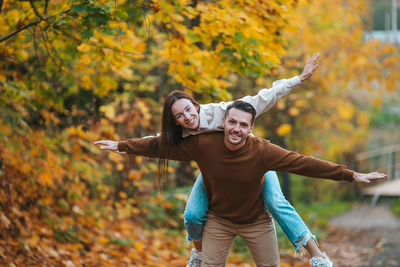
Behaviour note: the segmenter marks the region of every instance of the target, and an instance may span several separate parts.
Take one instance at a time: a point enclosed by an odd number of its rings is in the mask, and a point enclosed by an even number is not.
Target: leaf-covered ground
[[[111,221],[101,227],[95,227],[86,230],[85,236],[92,236],[89,239],[73,236],[73,232],[67,229],[63,232],[56,233],[40,221],[33,222],[15,209],[12,213],[18,213],[17,218],[11,221],[4,213],[0,213],[1,234],[0,247],[0,266],[66,266],[70,267],[77,266],[186,266],[189,250],[188,246],[184,238],[184,233],[170,234],[157,230],[147,230],[132,220],[119,220]],[[282,266],[306,266],[306,259],[302,259],[286,256],[282,260]],[[228,266],[255,266],[236,255],[230,255]],[[14,231],[19,231],[16,225],[26,226],[24,233],[18,234]],[[63,237],[63,242],[56,239]],[[69,238],[69,243],[65,240]]]
[[[101,227],[86,228],[85,236],[93,236],[88,239],[73,236],[72,231],[66,231],[57,233],[38,220],[32,221],[23,213],[12,209],[13,220],[9,219],[4,212],[0,212],[0,236],[0,266],[140,266],[185,266],[188,258],[189,249],[184,237],[185,232],[167,233],[160,230],[148,230],[133,220],[117,220],[109,221]],[[389,228],[375,227],[366,229],[344,228],[331,225],[327,237],[319,241],[323,251],[326,251],[336,266],[351,267],[400,266],[400,259],[399,255],[400,247],[400,228]],[[307,252],[302,256],[281,252],[281,267],[298,267],[309,266]],[[250,267],[255,265],[235,254],[231,253],[227,267],[237,266]],[[69,238],[70,242],[56,240],[62,237]],[[22,231],[18,229],[26,229]]]

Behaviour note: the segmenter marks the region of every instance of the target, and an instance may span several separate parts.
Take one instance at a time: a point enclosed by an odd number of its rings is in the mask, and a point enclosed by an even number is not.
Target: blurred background
[[[300,74],[309,55],[320,52],[319,68],[310,79],[299,86],[256,122],[255,134],[291,150],[344,164],[360,172],[379,171],[388,173],[387,181],[367,187],[308,178],[280,173],[281,185],[286,197],[294,206],[337,266],[400,266],[398,252],[400,204],[399,165],[400,138],[399,49],[400,2],[396,0],[273,0],[269,1],[241,0],[200,1],[196,0],[118,0],[113,1],[69,0],[31,0],[27,1],[0,1],[0,265],[9,266],[186,266],[189,250],[183,223],[183,212],[189,192],[199,171],[194,163],[171,162],[168,175],[159,191],[155,177],[157,161],[135,156],[126,156],[102,151],[91,143],[102,139],[121,140],[159,133],[163,98],[169,92],[176,89],[187,91],[201,103],[225,101],[256,94],[260,89],[272,87],[272,81]],[[282,266],[308,266],[308,255],[296,256],[287,238],[277,225]],[[237,239],[230,255],[229,266],[254,266],[251,256],[242,240]]]

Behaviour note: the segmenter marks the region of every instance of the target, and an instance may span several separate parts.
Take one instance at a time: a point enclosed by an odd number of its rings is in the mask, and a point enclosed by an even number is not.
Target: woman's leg
[[[193,241],[195,247],[197,251],[202,251],[202,244],[201,240],[202,236],[204,222],[206,221],[206,216],[208,209],[208,199],[205,190],[201,173],[197,179],[193,187],[188,200],[186,206],[184,213],[184,221],[185,227],[188,233],[187,240]]]
[[[315,240],[315,236],[310,231],[291,204],[286,200],[282,193],[278,178],[276,172],[270,171],[265,174],[266,178],[265,184],[263,190],[263,199],[266,207],[274,218],[279,224],[292,243],[296,250],[305,247],[313,258],[315,256],[323,257],[324,255],[320,250]]]

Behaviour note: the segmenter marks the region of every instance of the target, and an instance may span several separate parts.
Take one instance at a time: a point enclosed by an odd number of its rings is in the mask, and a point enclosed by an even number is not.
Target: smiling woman
[[[162,118],[161,133],[161,141],[166,147],[176,145],[182,140],[182,130],[187,128],[193,130],[197,130],[199,126],[199,114],[200,106],[197,101],[193,99],[190,95],[182,91],[173,91],[166,96],[163,108]]]
[[[189,129],[196,130],[198,130],[197,129],[199,125],[199,118],[198,111],[194,105],[190,100],[183,98],[178,100],[172,105],[171,110],[174,116],[176,123],[182,127]]]

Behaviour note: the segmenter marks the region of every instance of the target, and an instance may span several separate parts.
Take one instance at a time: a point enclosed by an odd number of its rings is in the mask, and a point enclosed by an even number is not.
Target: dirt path
[[[349,212],[335,218],[331,220],[332,227],[329,236],[323,240],[322,247],[328,254],[334,263],[336,267],[382,267],[386,266],[391,267],[397,266],[400,267],[400,220],[393,215],[387,206],[380,206],[358,205]]]
[[[373,206],[364,204],[355,206],[352,210],[342,215],[333,218],[330,222],[334,226],[342,228],[363,229],[377,228],[382,229],[396,229],[400,227],[400,221],[390,210],[389,206]]]

